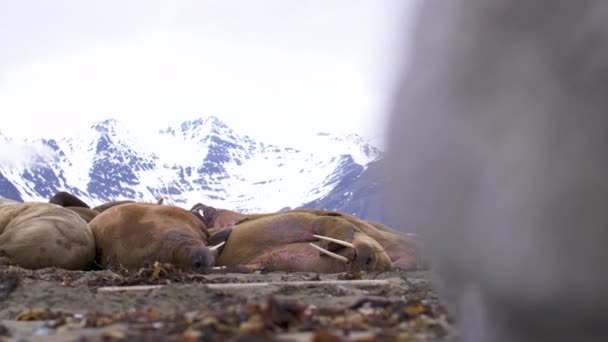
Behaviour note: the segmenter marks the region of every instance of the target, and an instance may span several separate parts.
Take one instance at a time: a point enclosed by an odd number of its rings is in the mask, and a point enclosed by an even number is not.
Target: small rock
[[[0,324],[0,337],[10,337],[12,336],[10,330],[5,326]]]
[[[16,272],[9,271],[0,277],[0,302],[6,300],[13,291],[19,286],[20,282],[20,278]]]

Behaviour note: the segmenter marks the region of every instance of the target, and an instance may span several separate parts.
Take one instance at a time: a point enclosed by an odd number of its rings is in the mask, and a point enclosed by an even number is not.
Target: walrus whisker
[[[335,243],[346,247],[355,248],[355,247],[353,244],[343,240],[335,239],[333,238],[320,235],[317,235],[313,234],[313,236],[321,240],[323,240]]]
[[[309,243],[309,244],[320,252],[336,259],[345,262],[343,263],[347,263],[350,261],[345,257],[329,251],[312,243]]]

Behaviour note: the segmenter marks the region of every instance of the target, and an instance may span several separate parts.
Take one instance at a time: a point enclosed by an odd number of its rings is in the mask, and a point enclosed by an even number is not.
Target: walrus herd
[[[311,209],[297,209],[275,213],[245,214],[225,209],[217,209],[197,202],[190,210],[164,203],[162,198],[156,203],[127,200],[109,202],[92,208],[73,194],[61,191],[55,194],[48,202],[34,202],[22,203],[0,198],[0,262],[12,264],[31,269],[54,267],[77,270],[119,267],[134,271],[156,261],[170,263],[187,272],[207,274],[215,267],[223,267],[237,272],[270,271],[334,273],[353,271],[383,271],[393,269],[415,270],[427,267],[419,243],[411,236],[376,222],[366,221],[341,212]]]

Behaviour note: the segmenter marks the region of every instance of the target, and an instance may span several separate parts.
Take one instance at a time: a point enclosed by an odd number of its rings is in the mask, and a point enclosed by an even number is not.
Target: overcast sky
[[[263,139],[288,143],[289,139],[301,139],[311,132],[358,133],[375,140],[380,137],[396,70],[395,57],[405,38],[400,36],[412,10],[412,0],[235,0],[147,1],[20,0],[0,2],[0,113],[2,120],[0,131],[13,137],[61,137],[69,130],[86,128],[93,122],[113,117],[132,127],[154,130],[189,119],[215,115],[239,132]]]

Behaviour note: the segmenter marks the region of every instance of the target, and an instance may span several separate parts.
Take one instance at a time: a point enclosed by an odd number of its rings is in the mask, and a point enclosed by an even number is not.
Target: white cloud
[[[270,0],[262,3],[236,1],[182,1],[173,6],[148,6],[134,22],[139,29],[133,28],[126,14],[116,18],[115,28],[108,7],[100,11],[77,7],[64,24],[53,22],[44,28],[30,22],[34,31],[61,29],[57,36],[72,37],[68,28],[83,27],[83,37],[47,51],[34,51],[24,61],[0,65],[0,113],[12,118],[2,123],[5,133],[18,137],[61,137],[66,130],[81,130],[95,121],[114,117],[134,128],[139,127],[147,130],[202,116],[215,115],[240,132],[268,141],[285,142],[303,139],[313,131],[327,131],[335,133],[359,133],[372,138],[381,131],[389,93],[387,84],[392,70],[384,64],[386,54],[391,54],[391,14],[401,1],[339,1],[329,4],[325,1],[289,2]],[[101,14],[90,17],[91,28],[83,18],[71,23],[73,16],[90,16],[93,12]],[[13,21],[15,32],[21,27],[20,21]],[[109,27],[107,35],[100,32],[105,24]],[[126,13],[137,14],[131,7]]]
[[[4,140],[0,138],[0,161],[2,166],[14,167],[18,167],[22,168],[36,164],[41,163],[41,164],[52,161],[56,158],[56,153],[51,148],[40,143],[28,142],[18,142],[10,140]]]

